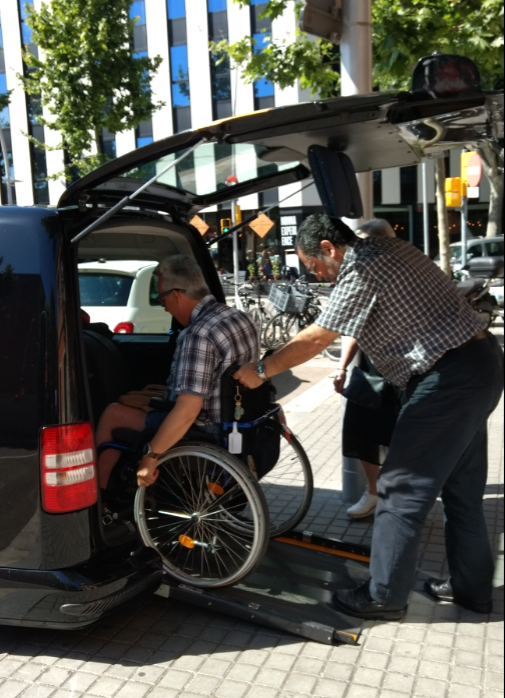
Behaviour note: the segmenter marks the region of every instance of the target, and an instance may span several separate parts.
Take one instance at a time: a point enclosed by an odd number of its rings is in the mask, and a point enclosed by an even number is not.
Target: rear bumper
[[[104,616],[119,609],[137,597],[153,593],[161,586],[162,572],[158,557],[153,559],[152,552],[147,550],[133,561],[122,562],[111,576],[110,571],[94,568],[43,572],[37,571],[0,569],[0,625],[63,629],[73,629],[92,624]]]

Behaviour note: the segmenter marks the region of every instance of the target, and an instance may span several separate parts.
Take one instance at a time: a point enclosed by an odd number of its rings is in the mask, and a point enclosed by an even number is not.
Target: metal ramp
[[[361,633],[362,621],[339,613],[331,604],[332,593],[339,588],[350,588],[363,582],[369,577],[369,549],[350,545],[336,540],[320,538],[308,532],[303,534],[295,534],[272,541],[266,554],[258,568],[240,583],[232,587],[211,590],[199,589],[178,583],[167,577],[157,593],[162,596],[179,600],[249,621],[279,629],[307,639],[326,644],[346,643],[357,644]]]

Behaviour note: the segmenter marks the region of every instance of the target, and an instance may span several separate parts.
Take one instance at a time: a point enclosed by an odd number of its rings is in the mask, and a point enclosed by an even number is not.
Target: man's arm
[[[287,344],[264,361],[266,374],[270,378],[289,369],[306,362],[317,355],[326,348],[338,337],[339,333],[324,329],[314,324],[303,330]],[[255,371],[255,364],[250,363],[241,367],[234,377],[251,390],[258,387],[263,383]]]
[[[335,391],[340,394],[343,392],[346,380],[347,369],[356,355],[359,349],[356,339],[352,337],[342,337],[341,356],[339,368],[336,369],[336,376],[334,382]]]
[[[187,394],[180,394],[177,399],[175,406],[165,419],[151,442],[151,448],[153,452],[159,454],[163,453],[171,448],[182,439],[193,424],[202,410],[203,402],[203,397]],[[140,463],[137,475],[138,485],[148,487],[156,481],[159,473],[157,460],[144,455]]]

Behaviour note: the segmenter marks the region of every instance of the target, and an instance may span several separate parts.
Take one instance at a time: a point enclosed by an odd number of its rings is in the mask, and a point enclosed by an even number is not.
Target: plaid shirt
[[[258,361],[260,351],[258,331],[250,317],[241,311],[219,303],[213,296],[208,295],[199,302],[192,312],[190,326],[180,333],[169,377],[167,381],[167,399],[174,401],[178,395],[189,394],[204,397],[203,408],[196,421],[197,426],[212,426],[221,422],[221,378],[226,369],[235,363],[241,365],[245,363]]]
[[[444,353],[463,344],[485,328],[486,323],[473,310],[468,302],[451,281],[427,256],[410,244],[399,239],[373,238],[358,241],[346,251],[334,290],[326,307],[316,321],[319,326],[356,339],[360,347],[371,359],[379,371],[392,383],[403,389],[412,375],[426,373]]]

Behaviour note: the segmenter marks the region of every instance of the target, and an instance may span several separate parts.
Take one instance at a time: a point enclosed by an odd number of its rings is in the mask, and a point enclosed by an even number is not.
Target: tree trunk
[[[503,152],[503,148],[500,149],[497,144],[494,148],[492,143],[486,142],[479,144],[476,148],[482,160],[484,172],[490,183],[490,200],[488,222],[486,233],[486,237],[495,237],[503,234],[503,206],[504,184]]]
[[[445,157],[440,157],[435,161],[436,177],[436,194],[437,208],[438,226],[439,248],[441,264],[441,268],[450,278],[452,274],[450,263],[449,230],[448,217],[445,196],[445,184],[446,174]]]

